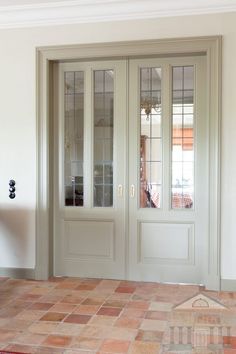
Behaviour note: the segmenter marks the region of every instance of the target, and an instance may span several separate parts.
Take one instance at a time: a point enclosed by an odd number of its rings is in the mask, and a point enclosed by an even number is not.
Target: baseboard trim
[[[221,290],[224,291],[236,291],[236,280],[232,279],[221,279]]]
[[[13,278],[22,279],[35,279],[35,269],[33,268],[7,268],[4,267],[0,268],[0,276]]]

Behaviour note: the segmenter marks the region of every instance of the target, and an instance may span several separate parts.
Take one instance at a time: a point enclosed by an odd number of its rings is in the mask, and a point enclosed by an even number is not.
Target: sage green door
[[[127,100],[126,83],[124,79],[126,75],[126,61],[95,61],[79,63],[64,63],[57,65],[55,69],[58,79],[55,89],[57,94],[58,110],[55,114],[55,137],[54,156],[56,156],[55,167],[55,182],[54,202],[55,206],[54,225],[54,270],[56,275],[116,278],[125,278],[125,234],[126,202],[124,191],[126,176],[125,172],[126,162],[126,104]]]
[[[56,275],[80,276],[153,281],[195,283],[204,283],[204,275],[207,268],[208,216],[209,207],[208,194],[209,177],[208,164],[208,139],[209,133],[206,109],[205,77],[206,65],[204,56],[134,59],[69,63],[61,63],[56,66],[58,81],[55,86],[57,101],[55,112],[55,134],[54,153],[55,159],[54,178],[55,182],[54,193],[54,267]]]
[[[208,124],[206,110],[206,93],[205,89],[206,65],[204,57],[197,57],[154,59],[135,59],[130,61],[129,80],[130,84],[129,107],[129,122],[130,126],[129,145],[129,186],[130,190],[129,205],[129,278],[135,280],[192,283],[204,283],[205,270],[207,269],[206,254],[208,239],[208,183],[209,179],[208,170]]]

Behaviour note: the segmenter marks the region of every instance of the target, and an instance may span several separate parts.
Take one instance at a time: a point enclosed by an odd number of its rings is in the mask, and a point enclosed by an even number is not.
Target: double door
[[[189,283],[204,283],[208,237],[208,127],[204,88],[205,56],[195,57],[157,58],[67,63],[55,64],[54,151],[54,271],[56,275]]]

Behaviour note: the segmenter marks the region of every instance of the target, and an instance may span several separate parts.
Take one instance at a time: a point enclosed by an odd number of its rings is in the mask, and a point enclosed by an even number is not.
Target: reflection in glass
[[[173,67],[172,72],[173,77],[172,84],[172,208],[174,209],[193,208],[194,202],[194,66],[180,66],[178,67]]]
[[[161,115],[161,68],[141,68],[140,71],[140,146],[140,208],[161,208],[162,179],[162,138]]]
[[[99,70],[94,72],[94,173],[94,207],[109,207],[113,206],[113,115],[114,81],[114,74],[113,70]]]
[[[84,127],[84,72],[65,72],[64,77],[64,104],[65,108],[64,115],[64,128],[65,132],[64,137],[64,170],[65,192],[65,206],[83,206],[84,189],[83,176],[83,157],[84,133],[83,135]]]

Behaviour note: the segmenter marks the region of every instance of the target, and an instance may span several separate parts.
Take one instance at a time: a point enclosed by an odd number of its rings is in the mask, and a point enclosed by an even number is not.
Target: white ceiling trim
[[[30,4],[0,6],[0,29],[11,28],[29,27],[53,25],[100,22],[142,19],[146,19],[164,17],[194,15],[215,13],[232,12],[236,11],[236,0],[172,0],[76,0],[39,2],[38,3]]]

